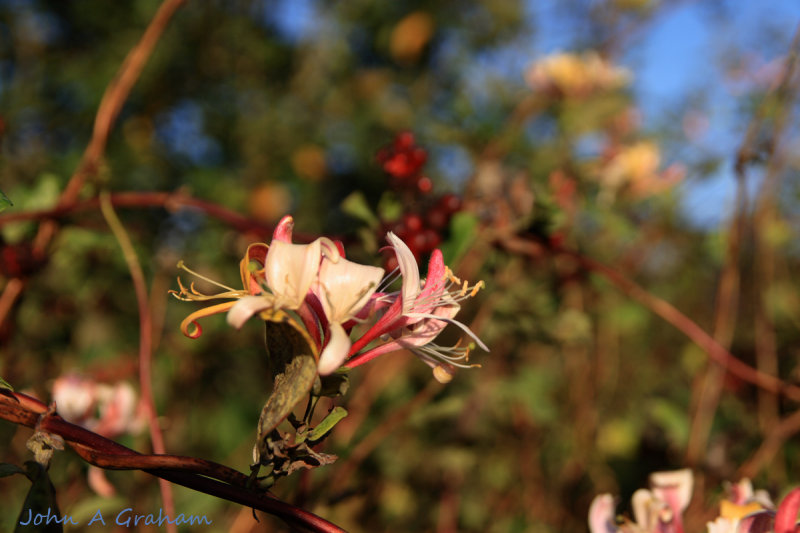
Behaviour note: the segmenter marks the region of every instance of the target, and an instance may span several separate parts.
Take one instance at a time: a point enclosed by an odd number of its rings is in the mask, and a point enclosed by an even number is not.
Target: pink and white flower
[[[441,251],[434,249],[429,264],[427,277],[422,283],[414,255],[405,243],[391,232],[386,237],[398,259],[401,288],[395,292],[380,292],[379,287],[388,287],[395,279],[396,271],[382,281],[383,269],[346,260],[342,245],[323,236],[309,244],[292,244],[292,218],[287,216],[277,225],[271,245],[260,243],[251,245],[240,265],[243,289],[239,291],[220,285],[226,291],[209,297],[180,285],[180,292],[172,292],[183,300],[201,300],[227,298],[235,300],[192,313],[182,324],[183,332],[193,338],[201,332],[194,319],[227,310],[228,323],[239,328],[254,315],[272,310],[289,310],[300,318],[314,341],[318,359],[318,372],[322,375],[330,374],[341,367],[353,368],[386,353],[404,349],[411,351],[434,369],[435,378],[445,383],[451,379],[456,367],[477,366],[468,364],[469,348],[438,346],[432,342],[449,323],[462,329],[483,349],[489,350],[464,324],[455,320],[462,300],[474,296],[484,283],[471,285],[456,278],[444,264]],[[369,324],[363,334],[353,336],[353,332],[359,324]],[[195,324],[195,330],[189,331],[189,324]]]

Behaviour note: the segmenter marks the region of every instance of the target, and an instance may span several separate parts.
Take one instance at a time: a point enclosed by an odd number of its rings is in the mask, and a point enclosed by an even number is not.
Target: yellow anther
[[[474,297],[478,292],[480,289],[485,287],[485,284],[483,280],[482,280],[475,284],[470,294],[470,297]]]

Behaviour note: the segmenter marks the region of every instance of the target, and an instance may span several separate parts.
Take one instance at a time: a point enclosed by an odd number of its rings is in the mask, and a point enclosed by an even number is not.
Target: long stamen
[[[482,366],[478,364],[471,364],[459,363],[460,358],[455,358],[449,357],[443,354],[442,351],[447,349],[433,344],[413,348],[413,351],[424,358],[441,361],[445,361],[448,363],[460,368],[472,368],[478,367]]]
[[[401,275],[399,267],[395,267],[391,272],[385,275],[383,279],[376,288],[376,292],[383,292],[394,282],[401,277]]]
[[[235,289],[232,288],[218,282],[202,275],[192,270],[185,266],[184,262],[182,260],[177,263],[177,268],[184,270],[198,278],[203,280],[209,283],[229,291],[235,292]]]
[[[190,288],[188,289],[183,285],[179,276],[177,279],[180,291],[170,290],[168,292],[181,301],[203,301],[224,298],[239,298],[247,293],[244,291],[231,290],[216,294],[210,295],[206,295],[201,293],[195,289],[194,284],[190,284]]]
[[[427,313],[409,313],[404,316],[415,318],[426,318],[440,321],[455,325],[461,329],[466,333],[484,350],[488,352],[489,348],[485,345],[475,333],[470,330],[468,326],[454,319]]]

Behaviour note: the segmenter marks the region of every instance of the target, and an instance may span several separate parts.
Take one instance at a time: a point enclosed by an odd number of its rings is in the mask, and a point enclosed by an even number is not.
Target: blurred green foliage
[[[521,0],[277,2],[239,0],[185,3],[170,23],[113,128],[101,167],[81,191],[84,199],[103,191],[184,191],[268,225],[291,212],[301,233],[337,235],[348,244],[348,255],[364,261],[384,244],[381,233],[405,211],[428,209],[391,188],[374,155],[400,131],[411,130],[430,155],[426,170],[439,192],[454,191],[464,196],[464,210],[454,218],[441,246],[455,272],[489,287],[461,311],[492,351],[472,355],[482,368],[465,371],[396,423],[366,454],[353,459],[355,449],[425,390],[431,373],[406,353],[387,355],[351,373],[350,392],[338,402],[351,413],[333,431],[323,450],[340,456],[338,463],[282,480],[275,493],[352,531],[585,532],[587,508],[598,491],[630,495],[652,471],[684,466],[708,359],[684,335],[571,258],[552,252],[560,245],[612,266],[712,331],[731,229],[699,228],[683,219],[678,179],[710,177],[721,162],[713,157],[695,157],[683,170],[661,156],[675,146],[675,124],[640,124],[630,85],[614,67],[614,52],[626,45],[624,28],[640,27],[670,8],[671,2],[565,2],[576,22],[597,31],[585,33],[579,48],[602,52],[547,71],[501,76],[485,66],[543,24]],[[169,299],[179,258],[209,277],[237,287],[239,261],[249,241],[269,239],[264,232],[237,232],[199,209],[119,208],[148,278],[155,326],[154,393],[169,453],[200,456],[247,471],[258,415],[271,386],[261,327],[251,324],[236,333],[220,317],[208,318],[199,340],[183,338],[177,324],[197,306]],[[158,1],[82,2],[20,0],[0,2],[0,118],[2,141],[0,209],[9,214],[54,207],[91,137],[94,115],[103,92],[159,5]],[[55,378],[75,371],[104,382],[137,381],[138,314],[129,274],[118,245],[99,213],[92,209],[66,215],[44,261],[23,272],[25,291],[0,328],[0,375],[17,389],[49,400]],[[764,311],[775,336],[778,374],[796,383],[798,326],[796,191],[789,182],[776,189],[768,222],[751,221],[737,258],[742,287],[730,350],[750,365],[763,364],[754,323]],[[792,403],[766,398],[735,377],[725,374],[705,453],[690,466],[706,477],[706,488],[735,477]],[[97,509],[155,512],[161,506],[156,481],[142,473],[110,472],[115,499],[101,499],[86,485],[87,466],[70,452],[59,452],[50,470],[61,511],[86,519]],[[248,516],[249,509],[177,488],[178,512],[208,515],[222,531]],[[3,286],[15,277],[39,222],[2,224]],[[759,481],[773,489],[796,483],[797,445],[791,442],[758,468]],[[1,480],[0,529],[10,530],[25,498],[26,480],[14,475]],[[2,461],[21,465],[29,456],[24,444],[31,432],[1,422]],[[760,86],[742,96],[742,121],[749,119],[767,89]],[[774,269],[764,272],[753,244],[763,235]],[[148,438],[143,432],[118,439],[135,449],[149,450]],[[279,522],[269,519],[236,531],[283,530]],[[797,162],[789,159],[773,176],[795,176]],[[771,99],[765,114],[771,121],[787,103]],[[530,247],[515,247],[510,238],[521,237]],[[701,525],[708,517],[699,513],[688,520]],[[604,82],[586,85],[599,71]],[[768,173],[759,161],[753,174]]]

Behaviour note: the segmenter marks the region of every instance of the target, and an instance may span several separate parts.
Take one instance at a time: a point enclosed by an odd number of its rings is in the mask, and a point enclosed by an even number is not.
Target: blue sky
[[[683,185],[684,209],[690,220],[702,226],[717,225],[729,214],[734,192],[732,161],[743,136],[746,122],[739,110],[748,82],[734,82],[721,70],[722,58],[745,57],[749,68],[762,69],[785,54],[800,19],[800,0],[779,0],[712,2],[695,1],[669,2],[662,0],[660,10],[650,22],[626,39],[628,46],[619,59],[634,75],[633,89],[645,129],[654,129],[681,120],[685,102],[699,94],[706,95],[692,107],[708,122],[702,135],[684,142],[677,139],[665,153],[669,162],[715,156],[725,161],[715,175],[702,181],[690,175]],[[584,27],[575,26],[580,17],[556,0],[528,0],[527,11],[536,30],[507,49],[490,57],[476,57],[474,75],[483,70],[492,77],[505,77],[518,84],[526,67],[537,58],[554,52],[572,50],[585,42]],[[277,15],[281,28],[290,39],[301,39],[315,28],[315,0],[289,0],[278,3]],[[465,77],[479,85],[485,76],[469,76]]]

